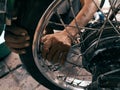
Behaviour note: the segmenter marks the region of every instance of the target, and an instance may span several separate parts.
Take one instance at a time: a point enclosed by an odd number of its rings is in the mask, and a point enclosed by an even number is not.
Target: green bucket
[[[11,51],[9,49],[6,45],[5,42],[4,42],[0,44],[0,60],[4,58],[9,55]]]
[[[0,10],[1,12],[0,12],[0,60],[2,60],[3,58],[10,54],[11,51],[9,49],[6,45],[4,40],[4,34],[3,31],[5,30],[5,8],[3,6],[5,6],[4,4],[6,4],[4,1],[6,0],[0,1],[0,5],[1,5]],[[2,5],[3,5],[3,6]]]
[[[4,58],[9,55],[11,51],[10,50],[5,43],[4,37],[4,33],[1,34],[1,33],[0,34],[0,61]],[[4,31],[0,29],[0,32],[1,32],[2,32]]]

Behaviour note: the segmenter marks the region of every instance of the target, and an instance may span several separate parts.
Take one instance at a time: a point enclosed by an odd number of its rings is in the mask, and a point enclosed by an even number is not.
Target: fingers
[[[6,27],[6,32],[9,32],[13,34],[18,36],[19,35],[23,36],[28,35],[27,29],[26,31],[25,29],[18,27]]]
[[[61,57],[60,62],[62,65],[65,63],[67,57],[67,53],[69,52],[63,52]]]
[[[46,40],[44,43],[42,51],[42,54],[43,58],[47,59],[45,58],[47,58],[47,54],[49,53],[49,50],[51,46],[51,41],[50,40]]]
[[[58,46],[62,44],[54,45],[53,46],[49,46],[50,48],[47,51],[45,51],[45,48],[42,53],[43,53],[43,58],[46,59],[49,61],[53,63],[60,63],[60,64],[64,64],[65,61],[66,61],[66,57],[69,49],[68,46],[66,47],[65,46]],[[44,44],[45,45],[45,44]],[[45,47],[45,46],[44,46]],[[64,47],[64,48],[63,48]]]
[[[5,33],[5,40],[6,44],[10,49],[12,51],[19,54],[25,54],[26,53],[25,48],[29,46],[30,44],[29,39],[30,41],[30,36],[28,35],[27,30],[23,29],[24,28],[14,27],[7,27]]]
[[[25,54],[26,52],[25,48],[26,48],[30,45],[29,41],[20,43],[16,43],[6,42],[5,40],[6,45],[10,48],[11,51],[19,54]]]
[[[5,36],[5,40],[8,42],[19,43],[24,42],[28,40],[30,40],[30,38],[27,32],[28,31],[24,29],[19,27],[6,27]]]
[[[12,43],[6,42],[6,46],[7,44],[10,48],[14,48],[18,49],[16,48],[21,49],[27,47],[30,45],[29,41],[25,41],[27,42],[17,43]]]
[[[42,37],[40,41],[42,43],[43,43],[51,38],[50,35],[45,35],[47,36]]]
[[[60,58],[61,54],[60,53],[62,52],[58,51],[54,54],[53,58],[52,62],[53,60],[53,63],[58,63],[56,62],[60,63],[61,59]]]
[[[47,60],[51,61],[55,61],[53,59],[55,55],[56,57],[57,50],[59,52],[57,48],[57,46],[54,46],[50,48],[52,49],[49,50],[49,52],[47,56]]]
[[[57,51],[53,58],[52,62],[54,63],[58,63],[62,65],[65,63],[67,57],[67,53],[69,52],[62,52],[58,51],[58,53]]]
[[[62,33],[57,33],[55,34],[51,34],[43,36],[40,41],[42,44],[42,48],[41,53],[42,51],[42,56],[44,59],[49,61],[53,63],[57,63],[64,64],[65,60],[66,62],[66,57],[68,52],[71,45],[71,43],[68,38],[67,36]]]
[[[30,37],[28,35],[22,36],[18,36],[11,33],[6,32],[5,36],[5,40],[8,42],[17,43],[22,43],[22,42],[30,40]]]

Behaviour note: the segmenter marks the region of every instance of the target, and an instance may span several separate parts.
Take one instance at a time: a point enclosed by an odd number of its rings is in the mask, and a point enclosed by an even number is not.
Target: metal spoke
[[[112,7],[109,8],[109,10],[106,17],[106,13],[105,15],[104,13],[101,9],[95,2],[95,0],[93,0],[93,1],[96,6],[100,11],[101,13],[102,11],[102,15],[103,13],[106,19],[106,21],[107,19],[109,23],[112,23],[110,19],[109,21],[109,17],[111,13]],[[110,25],[115,26],[113,24]],[[115,29],[117,33],[118,33],[116,29]]]
[[[119,36],[120,34],[119,32],[113,24],[111,20],[109,18],[110,15],[112,10],[113,10],[113,7],[111,6],[107,14],[107,17],[105,14],[106,20],[104,22],[103,26],[101,27],[99,32],[100,32],[98,39],[98,41],[96,45],[96,49],[98,45],[101,37],[104,29],[107,22],[111,23],[110,24],[118,34]],[[95,2],[94,0],[93,1],[98,9],[100,9],[101,12],[103,13],[101,9],[100,8]]]
[[[70,7],[72,13],[74,18],[75,24],[80,34],[80,29],[76,19],[76,16],[73,9],[73,6],[70,0],[68,0]]]
[[[63,20],[58,11],[56,13],[57,15],[60,20],[61,24],[63,24],[64,28],[64,30],[65,28],[69,36],[73,43],[74,41],[75,40],[69,32],[69,30],[67,29],[65,24]]]
[[[51,21],[49,21],[49,24],[61,26],[66,27],[78,28],[76,26],[72,26],[64,23],[64,26],[63,24]],[[84,27],[78,26],[81,30],[85,29],[93,31],[97,30],[96,31],[100,30],[96,28]]]
[[[76,27],[78,31],[78,35],[79,34],[82,41],[83,41],[83,40],[81,32],[81,26],[79,26],[77,22],[75,13],[73,7],[73,6],[70,0],[68,0],[70,7],[70,9],[73,15]],[[84,46],[84,43],[82,43],[82,46]],[[85,28],[84,27],[84,29],[85,29]],[[77,34],[76,33],[76,35],[77,35]]]

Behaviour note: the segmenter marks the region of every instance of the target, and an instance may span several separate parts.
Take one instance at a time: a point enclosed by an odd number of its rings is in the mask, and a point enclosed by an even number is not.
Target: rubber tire
[[[42,75],[42,72],[41,74],[38,68],[35,63],[33,56],[32,49],[32,45],[35,31],[28,30],[30,29],[28,28],[32,26],[30,26],[26,27],[26,25],[28,25],[29,19],[26,19],[27,22],[24,22],[25,24],[21,26],[25,27],[27,28],[25,29],[27,29],[31,39],[30,40],[30,46],[27,48],[26,49],[27,53],[22,55],[20,55],[21,60],[24,65],[26,69],[34,79],[44,86],[51,90],[65,90],[52,83]],[[33,22],[37,27],[37,24],[39,20],[36,20],[35,23]]]
[[[30,2],[31,6],[27,6],[29,7],[26,6],[28,5],[25,6],[28,8],[26,8],[25,11],[23,7],[23,10],[22,8],[20,14],[19,14],[20,16],[23,12],[24,16],[20,21],[21,21],[20,24],[23,27],[27,29],[25,30],[27,30],[30,37],[30,46],[27,48],[26,49],[27,53],[25,54],[19,55],[22,62],[26,69],[33,78],[38,82],[47,88],[51,90],[63,90],[63,89],[55,85],[48,80],[41,74],[36,65],[34,61],[32,50],[32,47],[33,39],[35,31],[34,31],[37,26],[39,20],[46,9],[49,5],[53,0],[50,0],[46,2],[47,1],[41,1],[40,3],[40,0],[29,0],[25,2],[23,0],[24,3],[23,4],[23,5],[28,3]],[[32,11],[29,9],[27,12],[26,10],[28,10],[26,9],[29,8],[31,7],[32,10],[33,8],[33,11]],[[35,2],[36,5],[34,6],[35,5],[31,5]],[[47,7],[44,7],[44,5],[47,6]],[[30,13],[29,17],[28,14],[28,13]],[[39,2],[39,6],[38,4]],[[41,9],[40,7],[41,5]],[[37,15],[39,16],[36,16]]]

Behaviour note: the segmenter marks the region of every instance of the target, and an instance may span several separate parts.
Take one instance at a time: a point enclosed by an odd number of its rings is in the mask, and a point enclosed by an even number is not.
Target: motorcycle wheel
[[[27,55],[27,61],[23,61],[28,71],[37,81],[51,90],[83,90],[87,87],[86,86],[90,84],[92,80],[91,74],[86,71],[82,65],[82,56],[80,51],[81,47],[79,43],[72,46],[69,52],[66,64],[64,67],[58,64],[53,64],[49,62],[48,61],[43,59],[41,55],[41,50],[42,44],[39,42],[41,38],[44,34],[44,32],[47,28],[47,26],[51,25],[52,23],[54,27],[58,26],[61,26],[59,27],[64,28],[64,25],[60,23],[59,24],[55,23],[53,24],[53,22],[49,22],[52,16],[60,5],[65,1],[63,0],[55,0],[48,8],[44,14],[43,15],[38,24],[37,28],[35,32],[34,38],[33,45],[31,45],[28,49],[28,53],[24,56],[26,57]],[[96,30],[97,32],[98,28],[92,28],[84,27],[84,29],[95,30]],[[75,59],[70,59],[71,57]],[[103,30],[103,27],[100,29]],[[52,30],[51,32],[53,32],[53,28]],[[67,71],[68,69],[69,67],[69,71]],[[61,19],[60,16],[59,18]],[[33,54],[32,52],[33,49]],[[29,55],[33,55],[33,56],[32,56]],[[32,51],[31,49],[32,47]],[[33,57],[34,56],[34,60]],[[72,8],[71,9],[72,11]],[[76,53],[78,54],[75,54]]]

